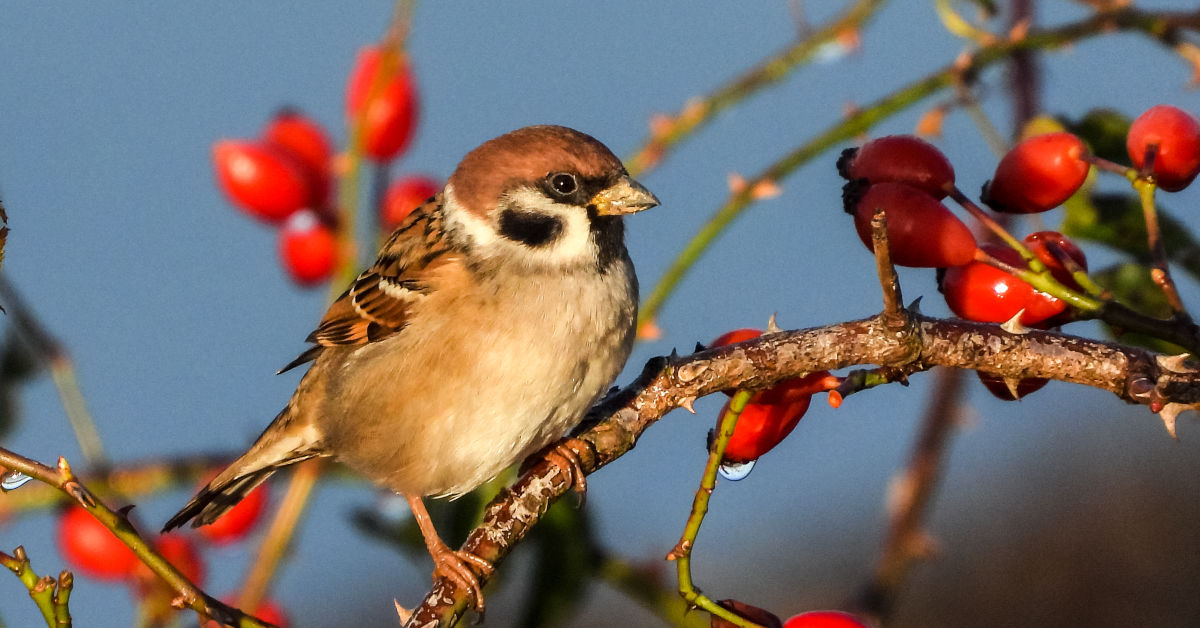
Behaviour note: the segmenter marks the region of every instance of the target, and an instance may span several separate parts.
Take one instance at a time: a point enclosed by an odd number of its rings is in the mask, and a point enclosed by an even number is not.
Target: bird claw
[[[432,578],[436,581],[440,577],[450,581],[459,589],[467,591],[474,600],[474,610],[481,615],[485,609],[484,597],[478,575],[472,569],[472,565],[485,576],[490,576],[494,571],[494,566],[486,560],[464,550],[452,550],[448,547],[443,545],[438,551],[430,550],[435,564]]]
[[[586,448],[587,444],[576,438],[568,438],[559,442],[544,452],[543,458],[557,467],[568,478],[568,488],[573,489],[578,497],[578,507],[582,508],[586,500],[587,483],[581,460],[574,448]]]

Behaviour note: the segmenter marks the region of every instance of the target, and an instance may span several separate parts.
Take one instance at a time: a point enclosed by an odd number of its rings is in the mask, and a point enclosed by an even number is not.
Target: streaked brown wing
[[[382,248],[378,259],[353,282],[348,290],[332,303],[319,325],[305,340],[316,344],[282,369],[281,373],[316,358],[324,347],[358,345],[379,341],[405,328],[412,307],[436,289],[439,277],[461,265],[460,256],[447,247],[442,236],[440,194],[415,210],[396,230]]]

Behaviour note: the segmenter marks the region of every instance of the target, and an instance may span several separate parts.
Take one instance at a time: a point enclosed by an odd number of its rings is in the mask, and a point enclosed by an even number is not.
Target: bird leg
[[[522,466],[522,473],[539,460],[544,459],[557,467],[567,478],[569,488],[573,489],[578,497],[580,508],[584,505],[586,497],[587,483],[579,454],[574,450],[589,447],[586,443],[577,438],[571,437],[562,440],[540,451],[529,458]]]
[[[491,575],[494,569],[490,562],[464,550],[452,550],[441,539],[433,525],[431,518],[420,497],[405,495],[415,520],[424,538],[426,545],[435,565],[433,575],[435,581],[439,576],[451,581],[460,589],[468,592],[475,600],[474,608],[477,613],[484,613],[484,599],[478,575],[471,569],[472,565],[483,575]]]

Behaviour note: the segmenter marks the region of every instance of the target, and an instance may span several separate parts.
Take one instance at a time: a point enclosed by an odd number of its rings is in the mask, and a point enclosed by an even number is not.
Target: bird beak
[[[589,205],[594,206],[598,215],[603,216],[616,216],[635,213],[659,205],[658,199],[648,190],[639,183],[627,175],[621,177],[616,183],[598,193],[589,201]]]

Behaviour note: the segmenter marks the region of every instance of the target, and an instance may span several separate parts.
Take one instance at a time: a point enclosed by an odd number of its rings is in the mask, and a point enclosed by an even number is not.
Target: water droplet
[[[0,477],[0,489],[7,491],[14,490],[34,479],[32,477],[18,471],[11,471]]]
[[[738,481],[747,477],[753,469],[756,461],[753,460],[742,463],[726,462],[719,467],[719,474],[724,478],[731,481]]]

